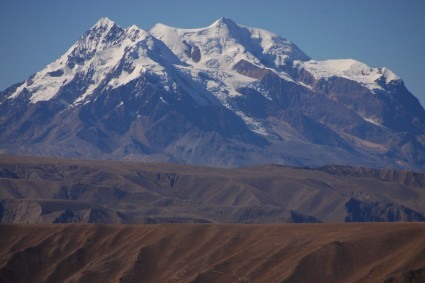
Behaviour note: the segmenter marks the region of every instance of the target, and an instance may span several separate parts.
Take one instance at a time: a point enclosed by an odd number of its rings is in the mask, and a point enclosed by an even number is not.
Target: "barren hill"
[[[5,223],[126,223],[131,224],[171,222],[256,223],[319,222],[360,222],[425,221],[425,175],[408,171],[341,166],[329,166],[317,168],[298,168],[269,165],[236,169],[223,169],[182,165],[107,161],[92,161],[6,156],[0,156],[0,222]]]
[[[174,224],[138,225],[0,225],[0,282],[193,282],[417,282],[425,282],[425,224],[369,223],[365,224],[295,224],[273,225]]]

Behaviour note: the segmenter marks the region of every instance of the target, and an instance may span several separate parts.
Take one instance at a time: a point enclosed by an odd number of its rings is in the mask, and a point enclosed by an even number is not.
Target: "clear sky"
[[[425,0],[419,0],[227,0],[217,0],[213,1],[201,0],[122,0],[118,1],[98,0],[0,0],[0,91],[14,83],[26,80],[31,75],[59,57],[88,29],[101,17],[107,16],[123,27],[135,24],[143,29],[148,29],[158,22],[181,28],[193,28],[207,26],[219,18],[225,16],[242,25],[270,30],[292,41],[311,57],[317,60],[347,58],[352,58],[363,62],[372,67],[386,66],[402,78],[411,92],[425,105],[425,90],[423,86],[425,81]]]

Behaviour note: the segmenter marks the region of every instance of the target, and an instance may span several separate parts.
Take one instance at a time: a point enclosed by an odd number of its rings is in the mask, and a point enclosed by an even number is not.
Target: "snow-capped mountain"
[[[288,40],[268,31],[239,25],[228,18],[221,18],[206,28],[181,29],[158,24],[148,31],[134,26],[123,28],[106,18],[102,18],[75,43],[64,55],[24,82],[13,86],[0,93],[0,150],[5,153],[29,154],[73,157],[126,159],[148,161],[164,161],[221,166],[236,166],[263,163],[298,165],[344,164],[425,169],[425,111],[415,97],[407,90],[399,77],[386,68],[371,68],[362,63],[351,59],[314,61]]]

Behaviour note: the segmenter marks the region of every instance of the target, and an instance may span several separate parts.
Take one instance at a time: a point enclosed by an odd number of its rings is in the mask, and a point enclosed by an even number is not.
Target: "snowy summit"
[[[345,59],[318,61],[312,59],[291,41],[270,31],[240,25],[224,16],[205,28],[182,29],[158,23],[148,31],[133,25],[125,29],[108,18],[102,18],[84,34],[66,53],[24,82],[13,86],[0,94],[0,121],[2,152],[12,152],[80,157],[164,161],[223,166],[237,166],[261,163],[276,163],[296,165],[350,164],[371,166],[414,167],[425,163],[425,111],[398,76],[386,68],[373,68],[355,60]],[[39,124],[27,121],[28,117],[38,117]]]

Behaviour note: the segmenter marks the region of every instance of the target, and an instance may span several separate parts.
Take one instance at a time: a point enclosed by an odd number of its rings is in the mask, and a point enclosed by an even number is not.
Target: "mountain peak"
[[[92,27],[95,28],[105,27],[110,27],[115,25],[115,22],[110,19],[107,17],[103,17]]]
[[[212,24],[213,25],[225,24],[228,25],[237,25],[231,18],[227,17],[221,17]]]
[[[134,25],[132,25],[126,29],[129,30],[131,31],[132,30],[140,30],[140,28],[136,25],[132,24]]]
[[[217,28],[226,27],[229,29],[237,28],[241,27],[238,24],[228,17],[223,17],[217,20],[212,24],[208,27],[215,27]]]
[[[257,163],[271,163],[313,166],[334,163],[367,166],[417,168],[425,171],[425,110],[394,73],[385,68],[373,68],[352,59],[313,61],[290,41],[270,31],[239,25],[229,18],[223,17],[207,27],[184,29],[158,24],[146,32],[134,25],[124,29],[108,18],[101,18],[93,28],[85,32],[66,53],[24,82],[0,93],[0,153],[39,154],[46,153],[57,156],[165,161],[222,166],[242,166]]]
[[[166,30],[171,30],[175,29],[175,28],[165,24],[161,23],[157,23],[148,31],[151,32],[153,31],[153,33]]]

